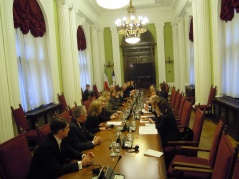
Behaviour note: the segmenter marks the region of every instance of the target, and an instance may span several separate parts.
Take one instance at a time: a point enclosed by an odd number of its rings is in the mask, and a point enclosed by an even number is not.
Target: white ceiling
[[[133,7],[134,5],[136,9],[143,9],[160,8],[168,8],[173,9],[176,5],[178,1],[179,0],[133,0],[132,3]],[[93,7],[96,10],[101,14],[107,12],[112,12],[119,11],[123,9],[126,9],[129,5],[126,6],[122,8],[118,9],[116,9],[112,10],[103,8],[99,6],[96,2],[96,0],[88,0],[89,2]]]

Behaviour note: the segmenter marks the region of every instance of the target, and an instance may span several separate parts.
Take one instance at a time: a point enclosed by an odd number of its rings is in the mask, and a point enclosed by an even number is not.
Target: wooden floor
[[[199,147],[207,148],[210,149],[211,147],[214,134],[216,128],[216,124],[211,121],[213,120],[209,117],[205,117],[203,127],[201,136],[200,143]],[[207,152],[199,152],[198,155],[200,157],[208,159],[209,157],[209,153]],[[195,113],[195,112],[196,111],[192,110],[190,121],[190,122],[189,126],[192,127],[194,119]],[[236,146],[236,142],[233,138],[228,135],[231,142],[232,142],[233,146]]]

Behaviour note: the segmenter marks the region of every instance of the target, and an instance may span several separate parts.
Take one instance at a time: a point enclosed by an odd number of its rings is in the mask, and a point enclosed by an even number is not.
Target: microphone
[[[118,163],[122,157],[123,156],[119,155],[118,159],[110,175],[109,179],[111,179],[112,174],[113,174],[116,167]]]

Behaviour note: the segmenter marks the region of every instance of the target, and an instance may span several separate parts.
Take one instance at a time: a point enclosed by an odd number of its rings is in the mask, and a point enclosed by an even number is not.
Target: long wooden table
[[[158,151],[162,151],[162,148],[160,140],[160,136],[157,134],[143,135],[139,134],[139,126],[145,124],[141,124],[139,120],[136,120],[137,130],[133,134],[134,139],[133,144],[134,145],[138,144],[140,147],[139,151],[135,153],[127,153],[126,149],[122,149],[120,153],[122,157],[115,169],[115,172],[125,175],[125,179],[162,179],[167,178],[166,174],[166,170],[163,155],[158,158],[149,156],[145,156],[144,153],[147,149],[152,149]],[[94,157],[93,165],[100,165],[106,167],[110,166],[113,169],[117,161],[118,157],[110,157],[111,150],[109,148],[111,142],[116,140],[115,133],[111,132],[116,130],[116,128],[112,128],[111,131],[103,131],[97,133],[96,135],[101,136],[102,140],[102,143],[94,148],[83,152],[86,153],[90,151],[95,154],[95,159]],[[72,173],[59,177],[62,179],[75,179],[73,178],[82,179],[88,179],[92,178],[92,169],[97,167],[95,166],[90,166],[82,169],[77,172]],[[127,132],[124,133],[127,134]]]

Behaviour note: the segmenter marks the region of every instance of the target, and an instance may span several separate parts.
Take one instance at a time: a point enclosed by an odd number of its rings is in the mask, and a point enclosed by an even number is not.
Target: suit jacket
[[[101,113],[98,117],[99,121],[99,123],[105,122],[111,120],[110,115],[111,117],[111,113],[106,110],[105,108],[106,107],[102,108],[102,112]]]
[[[115,106],[119,107],[120,103],[119,99],[118,99],[115,97],[111,96],[109,102],[111,104]]]
[[[179,139],[181,135],[178,129],[174,115],[172,112],[166,112],[165,114],[157,118],[155,122],[158,133],[160,133],[162,144],[163,148],[164,147],[167,145],[168,141],[172,141],[177,140]]]
[[[80,127],[75,119],[72,119],[72,120],[69,127],[70,127],[70,130],[68,134],[67,140],[69,144],[70,145],[75,149],[81,151],[87,150],[94,147],[94,144],[92,142],[94,135],[87,130],[85,126],[85,124],[81,124],[81,127]]]
[[[86,125],[86,129],[92,133],[95,133],[100,131],[99,126],[100,123],[99,122],[98,116],[95,116],[89,115],[88,114],[87,119],[85,123]]]
[[[62,140],[61,147],[61,151],[58,144],[53,134],[49,133],[45,138],[34,153],[27,178],[36,179],[52,179],[68,173],[74,172],[79,170],[79,167],[77,162],[69,163],[66,162],[66,158],[68,158],[80,160],[82,159],[82,153],[71,148],[69,146],[66,140],[64,139]]]
[[[90,97],[90,91],[86,89],[83,94],[82,99],[84,101],[88,100]]]

